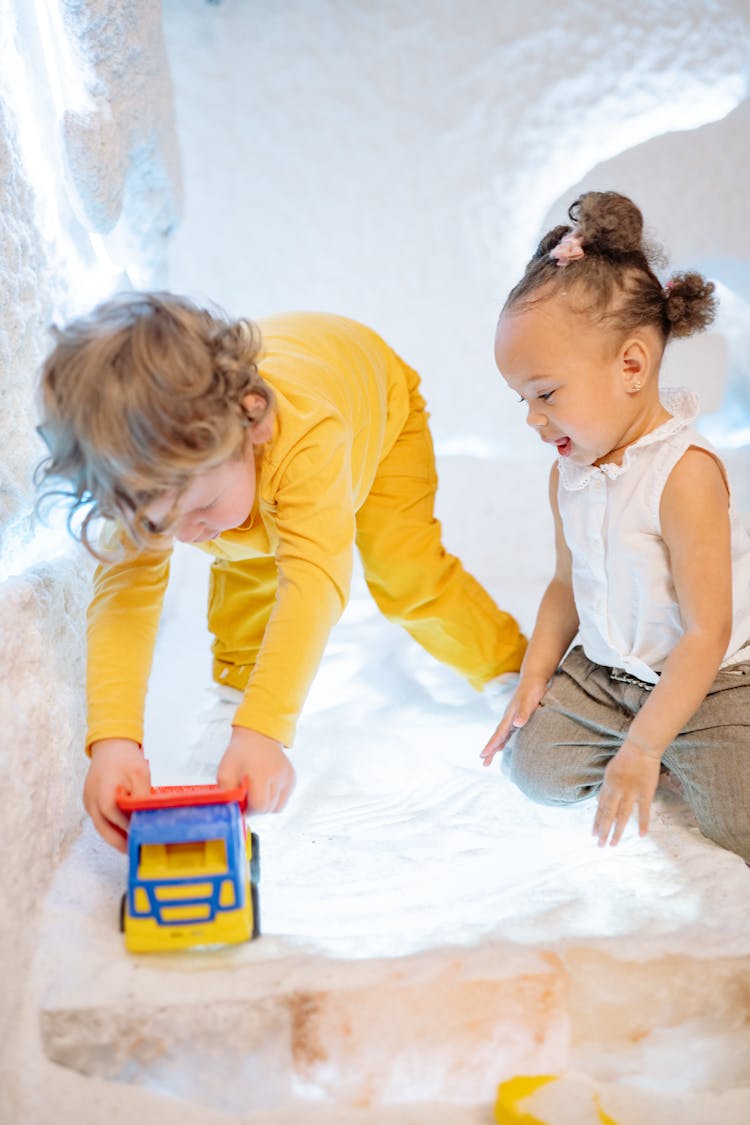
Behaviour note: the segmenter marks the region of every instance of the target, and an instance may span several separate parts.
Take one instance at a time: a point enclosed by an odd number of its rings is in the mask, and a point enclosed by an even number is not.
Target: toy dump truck
[[[121,925],[127,949],[133,952],[173,950],[192,946],[244,942],[260,935],[258,885],[260,874],[258,837],[247,830],[244,815],[248,795],[245,785],[231,791],[208,785],[154,787],[145,799],[118,794],[119,808],[131,813],[128,836],[129,882],[121,903]]]

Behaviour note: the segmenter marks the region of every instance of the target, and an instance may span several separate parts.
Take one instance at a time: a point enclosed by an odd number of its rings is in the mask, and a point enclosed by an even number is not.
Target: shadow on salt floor
[[[490,705],[379,615],[360,582],[348,610],[334,632],[300,724],[292,756],[299,779],[285,813],[253,818],[263,849],[263,932],[288,938],[308,950],[348,958],[400,956],[439,946],[471,945],[497,938],[526,943],[611,942],[627,937],[627,957],[684,952],[707,956],[747,954],[750,942],[744,920],[750,887],[750,876],[742,861],[702,838],[683,803],[671,793],[658,794],[649,836],[641,840],[632,824],[618,848],[599,849],[591,836],[594,803],[567,809],[537,807],[526,800],[495,767],[485,769],[477,756],[502,711],[502,699]],[[206,663],[206,633],[188,639],[178,619],[167,617],[154,676],[150,749],[155,783],[211,780],[227,741],[233,708],[200,683]],[[167,746],[164,711],[176,681],[175,668],[181,669],[186,752],[181,738]],[[198,616],[202,605],[201,576],[194,578]]]

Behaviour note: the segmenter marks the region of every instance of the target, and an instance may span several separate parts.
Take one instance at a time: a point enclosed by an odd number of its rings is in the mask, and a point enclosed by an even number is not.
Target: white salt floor
[[[496,769],[484,770],[477,755],[496,719],[488,705],[379,616],[358,579],[351,605],[334,633],[293,751],[299,786],[283,815],[254,818],[262,845],[262,941],[230,951],[138,958],[125,955],[115,923],[125,863],[86,830],[57,873],[42,918],[31,992],[40,1006],[43,1049],[59,1066],[37,1057],[24,1082],[24,1125],[109,1120],[235,1122],[489,1123],[497,1082],[522,1073],[567,1073],[567,1088],[551,1086],[536,1096],[552,1125],[585,1121],[571,1109],[595,1088],[619,1125],[670,1121],[740,1125],[750,1120],[749,930],[750,874],[742,862],[702,838],[677,797],[659,795],[652,830],[644,841],[631,831],[617,849],[598,850],[590,835],[592,808],[546,809],[530,805]],[[204,682],[208,663],[202,618],[203,559],[180,553],[158,653],[147,725],[155,783],[207,777],[224,736],[195,718],[216,705]],[[32,1015],[25,1024],[29,1044],[38,1036]],[[537,594],[518,586],[513,605]]]

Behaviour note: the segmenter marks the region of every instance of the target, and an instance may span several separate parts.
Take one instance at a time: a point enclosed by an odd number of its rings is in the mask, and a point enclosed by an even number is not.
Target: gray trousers
[[[504,765],[514,783],[534,801],[554,805],[578,802],[594,796],[601,786],[605,768],[624,741],[630,723],[647,698],[650,686],[621,672],[590,662],[580,646],[573,648],[558,668],[539,707],[524,727],[519,730],[504,753],[511,758]],[[678,781],[704,835],[750,863],[750,662],[721,670],[703,703],[664,753],[663,763]]]

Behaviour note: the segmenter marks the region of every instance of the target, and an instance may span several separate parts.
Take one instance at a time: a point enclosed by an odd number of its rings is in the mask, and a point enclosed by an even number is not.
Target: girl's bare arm
[[[497,752],[505,746],[514,730],[526,723],[544,695],[548,682],[577,632],[579,620],[573,596],[571,555],[564,536],[557,498],[559,471],[555,462],[550,475],[549,498],[554,520],[556,559],[555,573],[542,598],[535,625],[522,666],[519,684],[497,728],[480,754],[485,765],[489,765]]]
[[[667,659],[659,680],[631,725],[625,742],[606,770],[594,832],[604,844],[613,826],[612,844],[617,843],[634,806],[638,806],[641,835],[646,832],[662,754],[702,702],[714,680],[729,643],[732,625],[731,550],[727,485],[720,466],[710,454],[698,448],[689,449],[672,472],[663,492],[660,512],[663,537],[669,553],[673,582],[686,631]]]

